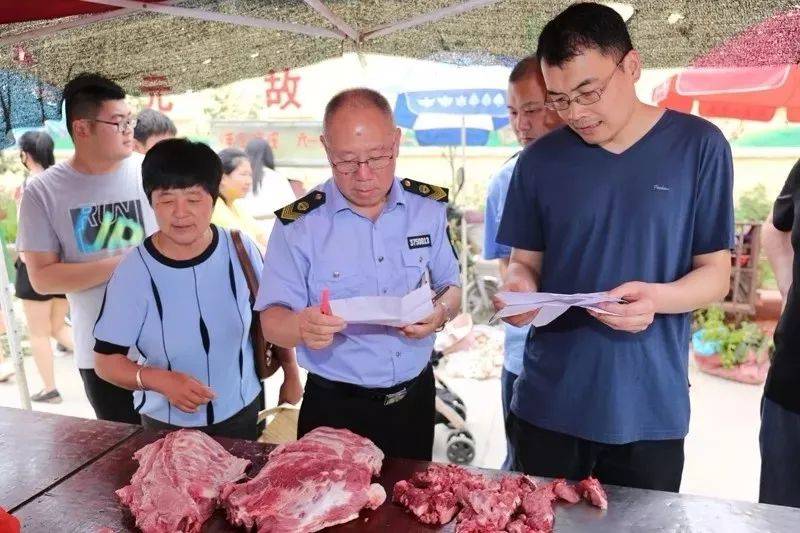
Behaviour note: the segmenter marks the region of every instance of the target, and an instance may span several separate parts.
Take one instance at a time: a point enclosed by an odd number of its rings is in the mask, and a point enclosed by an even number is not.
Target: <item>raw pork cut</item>
[[[121,502],[130,509],[139,528],[145,533],[199,532],[203,523],[212,515],[216,507],[221,486],[243,477],[249,461],[233,456],[212,438],[199,431],[186,429],[173,432],[158,440],[139,449],[133,456],[140,465],[131,480],[131,484],[116,491]]]
[[[328,427],[320,427],[313,430],[296,441],[280,445],[269,454],[270,459],[284,453],[304,452],[309,455],[330,455],[351,463],[360,464],[368,468],[373,475],[379,475],[384,457],[383,452],[368,439],[344,429],[336,429]]]
[[[594,505],[604,510],[607,509],[608,503],[606,494],[600,483],[597,479],[590,476],[578,484],[578,488],[584,497]]]
[[[310,432],[298,441],[280,446],[270,454],[269,460],[255,478],[244,483],[227,485],[222,489],[221,498],[229,519],[233,524],[257,529],[258,533],[308,533],[355,519],[363,508],[375,509],[385,501],[386,493],[381,485],[371,483],[372,475],[380,472],[384,455],[372,442],[349,431],[321,427]]]
[[[410,479],[396,482],[393,492],[393,501],[400,504],[416,516],[420,522],[436,525],[444,524],[457,517],[456,533],[484,533],[505,531],[511,533],[548,533],[553,531],[555,515],[554,505],[557,500],[576,504],[582,496],[595,505],[604,509],[607,504],[605,493],[597,480],[591,477],[575,485],[570,485],[563,479],[557,479],[540,487],[532,477],[524,475],[507,475],[498,479],[491,479],[455,465],[431,465],[424,471],[413,474]]]
[[[431,524],[444,524],[450,521],[459,510],[459,500],[464,498],[469,491],[485,489],[490,482],[486,477],[471,473],[465,469],[454,465],[445,465],[435,464],[430,466],[424,471],[415,473],[408,481],[401,481],[395,484],[393,491],[393,501],[401,504],[413,513],[422,523]]]

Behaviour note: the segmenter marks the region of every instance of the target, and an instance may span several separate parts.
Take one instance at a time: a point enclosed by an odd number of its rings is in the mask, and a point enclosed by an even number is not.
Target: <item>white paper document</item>
[[[341,318],[350,324],[366,324],[402,327],[419,322],[433,313],[432,292],[429,286],[425,285],[402,297],[357,297],[331,300],[330,305],[333,314]]]
[[[531,324],[536,327],[541,327],[553,321],[565,312],[572,306],[579,306],[603,314],[610,314],[596,306],[602,303],[623,303],[621,299],[611,297],[604,292],[581,294],[562,294],[531,292],[513,292],[501,291],[495,295],[507,305],[492,317],[491,321],[506,317],[522,314],[536,309],[540,310]]]

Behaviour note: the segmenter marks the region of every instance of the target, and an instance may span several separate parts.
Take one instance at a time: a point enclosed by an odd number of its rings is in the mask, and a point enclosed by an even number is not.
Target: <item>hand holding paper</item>
[[[401,297],[382,297],[366,296],[332,300],[330,304],[333,314],[344,319],[347,323],[381,325],[396,327],[403,327],[422,322],[429,318],[434,312],[430,287],[425,285]]]
[[[504,321],[509,324],[516,327],[524,327],[530,325],[539,313],[539,308],[527,312],[503,317]],[[501,292],[535,292],[535,288],[528,280],[517,278],[512,278],[507,280],[503,287]],[[499,311],[506,306],[506,303],[495,294],[492,298],[495,310]],[[499,317],[493,316],[491,320]]]
[[[614,303],[621,304],[623,300],[605,293],[573,294],[563,294],[528,292],[515,292],[503,291],[496,294],[496,298],[505,305],[493,316],[491,320],[525,314],[538,310],[531,324],[536,327],[541,327],[553,321],[566,311],[571,306],[583,307],[597,314],[610,314],[597,305],[605,303]]]
[[[658,285],[644,282],[628,282],[608,292],[609,296],[624,299],[625,305],[617,303],[600,303],[597,309],[590,308],[590,314],[614,330],[636,333],[644,331],[651,325],[655,317],[656,303],[658,299]]]

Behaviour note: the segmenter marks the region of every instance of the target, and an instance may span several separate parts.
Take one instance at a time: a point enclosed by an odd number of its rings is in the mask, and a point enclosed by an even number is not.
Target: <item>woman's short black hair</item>
[[[618,61],[634,47],[624,20],[615,10],[602,4],[586,2],[571,5],[546,24],[538,39],[537,55],[547,66],[560,67],[585,51],[594,49],[606,56],[613,56]]]
[[[44,169],[47,169],[55,163],[54,154],[54,143],[52,137],[44,131],[31,130],[26,132],[19,138],[18,145],[20,151],[25,153]]]
[[[222,164],[216,153],[208,145],[198,142],[193,142],[183,138],[176,138],[159,141],[145,156],[142,165],[142,175],[144,191],[152,205],[152,193],[156,190],[181,189],[199,186],[210,194],[214,203],[219,195],[219,188],[222,175]]]

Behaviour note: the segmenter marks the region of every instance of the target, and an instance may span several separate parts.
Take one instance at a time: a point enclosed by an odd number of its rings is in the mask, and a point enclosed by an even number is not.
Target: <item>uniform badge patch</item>
[[[292,203],[274,212],[276,216],[285,226],[296,220],[305,214],[312,211],[325,203],[326,197],[324,192],[318,191],[312,191],[312,192]]]
[[[428,184],[406,178],[401,180],[402,187],[408,192],[440,202],[447,203],[448,201],[449,190],[447,188]]]
[[[408,245],[409,249],[414,249],[426,247],[431,247],[431,236],[427,234],[425,235],[411,236],[407,238]]]

